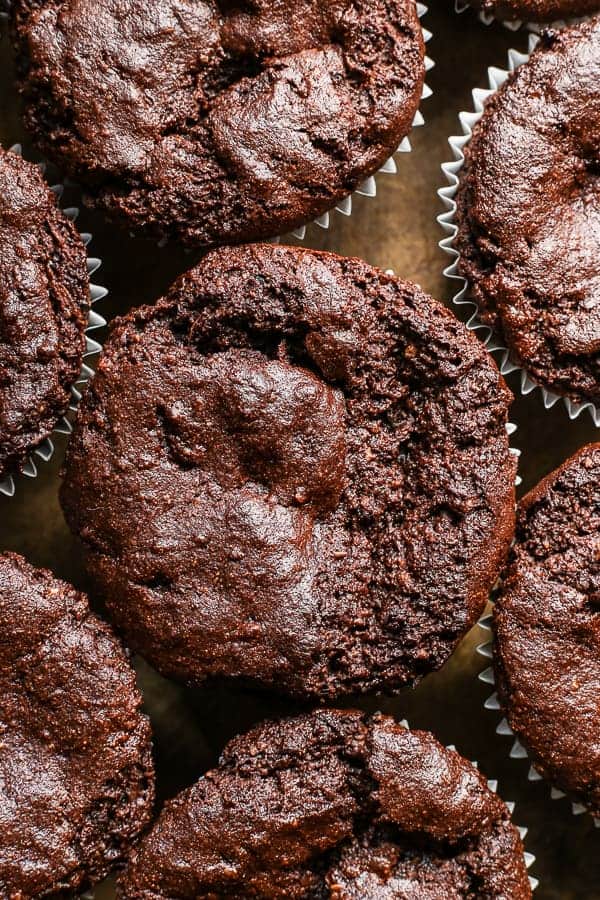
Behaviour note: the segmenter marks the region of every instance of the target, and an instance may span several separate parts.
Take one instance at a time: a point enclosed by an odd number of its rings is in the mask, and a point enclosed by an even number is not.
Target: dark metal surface
[[[437,65],[427,78],[435,94],[422,106],[427,122],[412,135],[413,153],[398,158],[400,174],[379,176],[377,199],[356,199],[352,218],[334,215],[329,233],[313,226],[307,230],[307,245],[357,256],[416,281],[435,296],[447,302],[452,290],[441,274],[446,259],[437,246],[441,233],[435,219],[441,208],[436,191],[443,181],[439,165],[448,158],[447,136],[458,131],[458,110],[471,107],[470,89],[485,85],[487,65],[505,66],[507,48],[527,49],[526,35],[480,24],[472,14],[454,15],[451,0],[432,0],[435,5],[423,22],[435,35],[428,48]],[[444,742],[453,742],[468,758],[477,759],[487,776],[497,778],[503,798],[517,801],[515,821],[530,828],[526,848],[538,856],[531,873],[540,878],[537,900],[600,899],[600,835],[589,816],[572,817],[567,801],[551,801],[547,784],[527,782],[527,762],[508,759],[511,740],[494,734],[499,715],[482,709],[489,691],[475,677],[486,664],[473,650],[485,635],[475,628],[441,672],[426,679],[418,688],[394,699],[364,699],[357,704],[371,710],[380,708],[417,726],[432,729]],[[139,662],[140,681],[155,731],[160,798],[168,797],[197,778],[214,762],[227,739],[265,716],[293,711],[294,707],[284,701],[237,690],[187,691],[166,682]],[[15,499],[0,498],[0,550],[16,550],[84,589],[88,587],[77,542],[68,532],[57,501],[58,471],[64,446],[61,441],[52,463],[41,466],[37,480],[18,479]],[[154,300],[176,275],[192,264],[195,258],[169,246],[159,252],[155,246],[120,234],[89,213],[82,213],[80,226],[95,233],[91,252],[105,261],[96,279],[108,287],[111,295],[96,308],[107,318],[126,311],[130,306]],[[522,450],[521,469],[525,490],[587,441],[600,439],[600,434],[587,415],[571,423],[562,404],[545,412],[538,393],[515,401],[512,418],[520,427],[512,443]],[[8,43],[5,37],[0,41],[0,140],[6,146],[19,140],[29,147],[18,118]],[[110,898],[111,889],[102,889],[99,894]],[[518,383],[509,379],[510,386],[517,392]]]

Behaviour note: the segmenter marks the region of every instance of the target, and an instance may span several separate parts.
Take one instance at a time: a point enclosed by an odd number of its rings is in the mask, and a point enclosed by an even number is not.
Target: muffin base
[[[101,345],[90,337],[90,332],[105,326],[107,321],[92,309],[93,305],[104,298],[108,292],[104,287],[90,282],[90,309],[86,331],[86,348],[83,356],[84,360],[97,355],[102,350]],[[32,450],[20,474],[29,478],[37,478],[39,461],[48,462],[54,454],[54,443],[50,435]],[[75,411],[81,395],[80,390],[93,374],[93,370],[84,361],[79,375],[71,388],[71,400],[69,412]],[[13,497],[16,492],[16,474],[10,474],[0,481],[0,496]],[[50,434],[65,435],[71,434],[72,426],[66,414],[60,418]],[[103,264],[99,258],[88,256],[87,261],[88,275],[92,276]],[[79,207],[61,208],[63,214],[72,222],[76,222],[80,212]],[[64,191],[64,184],[59,182],[51,185],[50,190],[60,199]],[[91,233],[79,232],[83,242],[87,249],[92,239]],[[8,151],[23,157],[21,144],[15,144]],[[45,176],[47,165],[42,162],[39,166]]]

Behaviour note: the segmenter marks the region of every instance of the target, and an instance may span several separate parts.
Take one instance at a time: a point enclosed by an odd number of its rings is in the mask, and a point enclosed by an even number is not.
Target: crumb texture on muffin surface
[[[43,151],[88,187],[89,200],[129,228],[198,245],[249,240],[280,234],[325,212],[383,165],[409,131],[421,97],[424,78],[424,43],[414,0],[262,0],[234,3],[205,0],[163,0],[149,5],[142,0],[14,0],[12,26],[27,126]]]
[[[527,749],[538,772],[600,817],[600,443],[586,446],[532,490],[520,503],[516,539],[506,579],[494,609],[494,665],[500,702],[515,733]]]
[[[470,293],[479,306],[479,317],[505,341],[516,360],[541,385],[576,402],[589,400],[597,404],[600,399],[600,150],[598,135],[600,131],[600,16],[569,28],[545,33],[528,61],[522,64],[489,100],[467,146],[457,197],[459,272],[469,281]]]
[[[86,597],[45,570],[35,569],[17,554],[0,554],[0,894],[4,897],[28,898],[70,896],[99,882],[123,859],[150,820],[154,796],[154,778],[149,721],[140,713],[141,699],[135,684],[135,675],[123,649],[109,628],[91,613]]]
[[[56,200],[36,166],[14,153],[0,149],[0,481],[22,469],[32,451],[47,438],[68,407],[71,398],[70,389],[80,373],[85,347],[85,332],[89,307],[89,288],[85,247],[74,226],[57,207]]]
[[[166,805],[154,826],[141,843],[120,880],[118,893],[122,900],[154,900],[159,897],[196,898],[226,897],[301,900],[407,900],[463,900],[481,896],[524,900],[531,897],[521,841],[504,803],[489,789],[483,776],[456,752],[444,749],[430,733],[405,729],[389,717],[331,710],[261,725],[229,743],[216,767]]]
[[[259,245],[215,251],[177,282],[162,301],[129,314],[114,325],[95,378],[84,399],[69,452],[61,495],[68,522],[87,546],[89,570],[128,642],[166,675],[197,684],[211,676],[237,678],[300,696],[332,697],[342,693],[400,687],[439,667],[478,617],[506,556],[514,525],[514,463],[505,433],[509,394],[493,362],[472,335],[440,305],[415,287],[355,260],[291,248]]]

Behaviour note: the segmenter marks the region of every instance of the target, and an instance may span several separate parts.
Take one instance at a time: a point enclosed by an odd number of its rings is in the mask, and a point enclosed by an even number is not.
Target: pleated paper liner
[[[503,716],[496,728],[496,733],[501,736],[513,739],[509,755],[512,759],[529,761],[527,779],[532,782],[543,781],[543,777],[531,762],[528,753],[511,728],[503,714],[497,694],[495,690],[485,702],[485,709],[498,713]],[[493,660],[493,644],[490,636],[477,647],[477,653],[488,661]],[[494,687],[496,682],[493,667],[492,664],[478,675],[479,680],[485,684]],[[571,801],[571,807],[573,815],[578,816],[589,812],[586,806],[580,803]],[[489,633],[491,629],[492,614],[487,614],[479,621],[479,627]],[[549,783],[551,799],[558,800],[566,798],[566,794]],[[594,825],[600,829],[600,819],[594,817]]]
[[[458,290],[453,297],[453,303],[459,307],[471,307],[472,312],[466,323],[469,329],[480,332],[480,337],[489,351],[498,356],[500,370],[504,376],[514,372],[520,372],[520,391],[525,396],[536,390],[540,390],[545,408],[549,409],[562,400],[570,420],[576,420],[585,410],[589,413],[596,427],[600,427],[600,409],[590,402],[577,403],[566,397],[560,396],[537,383],[515,359],[510,351],[488,326],[481,322],[477,302],[470,296],[468,282],[458,271],[459,252],[456,246],[458,227],[456,220],[457,205],[455,199],[459,182],[459,177],[464,161],[464,149],[471,137],[476,123],[481,119],[487,99],[501,87],[512,72],[527,60],[540,39],[536,34],[529,34],[529,53],[521,53],[513,49],[508,52],[508,69],[488,67],[489,89],[476,88],[472,91],[474,110],[460,112],[459,117],[462,134],[449,137],[449,142],[454,159],[441,165],[448,184],[437,191],[447,211],[438,216],[438,221],[446,235],[439,243],[440,248],[453,260],[444,270],[444,275],[451,280],[458,283]]]
[[[109,292],[104,287],[90,282],[90,309],[86,331],[86,348],[83,355],[85,360],[101,352],[101,345],[90,336],[91,332],[106,325],[106,321],[93,308],[94,304],[103,299]],[[20,474],[31,479],[37,477],[39,461],[48,462],[54,454],[54,445],[51,435],[37,446],[30,455]],[[83,386],[93,374],[93,370],[84,361],[80,374],[71,388],[71,402],[68,411],[74,411],[81,396],[79,388]],[[17,475],[9,475],[0,482],[0,494],[10,498],[15,495]],[[72,427],[66,413],[55,425],[52,434],[71,434]],[[101,267],[100,258],[87,256],[87,269],[90,277]],[[79,215],[78,206],[62,208],[63,214],[74,223]],[[49,187],[60,201],[64,190],[64,183],[58,183]],[[92,234],[80,232],[84,245],[88,247],[92,239]],[[22,147],[18,144],[11,147],[9,151],[22,156]],[[45,164],[40,164],[39,167],[44,175],[46,168]]]

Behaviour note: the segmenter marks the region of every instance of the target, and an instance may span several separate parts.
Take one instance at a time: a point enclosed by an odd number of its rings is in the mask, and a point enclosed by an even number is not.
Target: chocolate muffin
[[[376,900],[387,898],[414,898],[420,900],[456,900],[483,896],[516,900],[531,897],[519,832],[511,823],[506,805],[489,789],[483,776],[456,752],[443,748],[429,732],[411,731],[382,715],[368,717],[360,712],[327,710],[260,726],[229,743],[216,768],[164,806],[160,818],[135,852],[120,882],[118,895],[129,900],[150,900],[157,897],[198,898],[226,897],[301,900]]]
[[[87,544],[90,572],[127,640],[163,674],[197,685],[212,675],[244,679],[299,696],[331,697],[350,692],[400,688],[441,665],[480,614],[505,557],[514,527],[514,466],[505,429],[510,395],[490,357],[466,328],[421,290],[356,260],[271,244],[216,250],[173,285],[165,298],[115,322],[95,378],[83,401],[67,460],[61,500],[70,526]]]
[[[0,481],[23,468],[30,452],[46,439],[69,406],[70,389],[80,372],[85,346],[85,335],[89,306],[89,288],[85,247],[74,226],[57,207],[55,196],[44,181],[37,167],[13,153],[0,149]]]
[[[562,31],[547,31],[531,56],[488,101],[467,148],[457,198],[459,271],[468,279],[472,295],[479,305],[481,319],[499,334],[518,361],[542,386],[576,401],[600,401],[600,195],[598,191],[600,171],[600,17]]]
[[[600,10],[600,0],[468,0],[469,4],[484,13],[501,20],[512,21],[522,20],[528,22],[550,22],[560,19],[566,19],[593,13]]]
[[[507,577],[493,613],[494,667],[500,703],[514,732],[526,748],[537,771],[600,817],[600,443],[582,449],[529,493],[520,503],[515,546]]]
[[[87,599],[71,586],[54,578],[48,570],[35,569],[21,557],[11,553],[0,555],[0,822],[0,894],[7,898],[67,897],[99,881],[126,855],[150,817],[153,800],[153,771],[149,722],[141,712],[134,674],[123,649],[107,626],[90,613]]]
[[[13,30],[26,123],[39,147],[87,187],[89,201],[134,231],[173,238],[194,246],[254,239],[280,234],[325,212],[381,167],[410,129],[421,96],[424,77],[424,45],[414,0],[159,0],[149,6],[146,0],[13,0]]]

